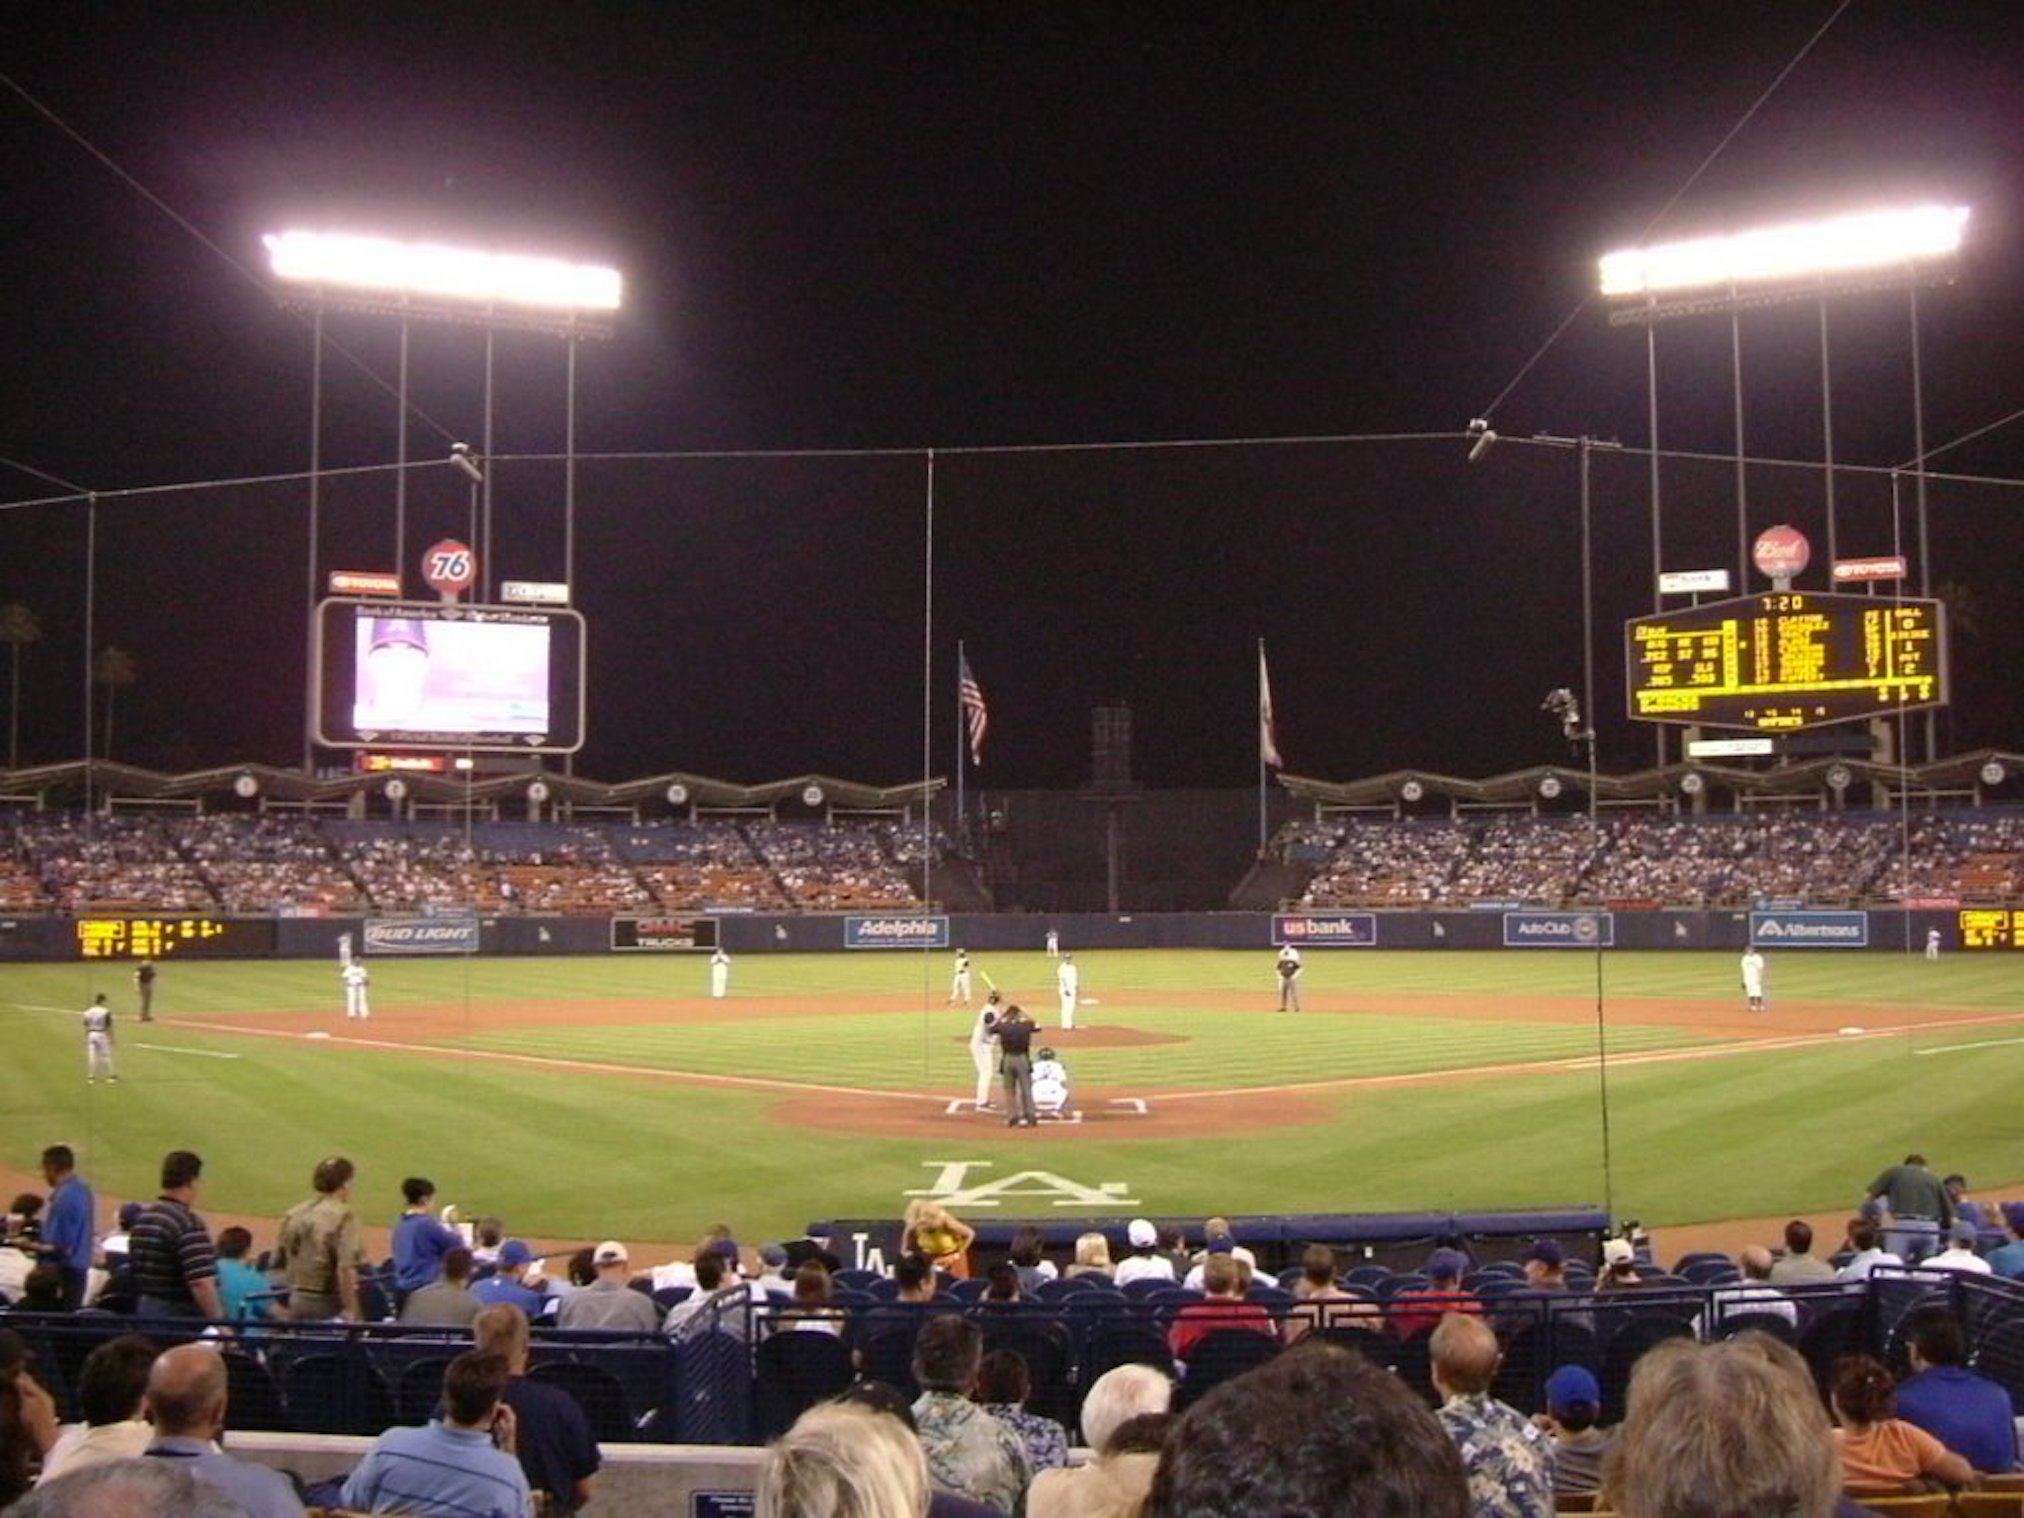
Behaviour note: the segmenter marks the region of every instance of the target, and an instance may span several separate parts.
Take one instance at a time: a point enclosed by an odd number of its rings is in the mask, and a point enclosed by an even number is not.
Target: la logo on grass
[[[1013,1202],[1027,1206],[1044,1203],[1056,1207],[1127,1207],[1140,1205],[1124,1181],[1104,1181],[1092,1187],[1050,1171],[1024,1170],[991,1179],[971,1180],[972,1173],[991,1169],[991,1161],[932,1161],[923,1163],[939,1170],[931,1185],[901,1193],[908,1198],[929,1197],[960,1210],[994,1208]]]

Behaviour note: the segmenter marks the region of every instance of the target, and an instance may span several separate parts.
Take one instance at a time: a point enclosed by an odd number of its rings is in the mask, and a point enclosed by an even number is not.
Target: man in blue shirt
[[[508,1239],[501,1246],[494,1273],[470,1287],[470,1294],[484,1305],[509,1305],[519,1308],[529,1320],[539,1316],[547,1301],[545,1294],[526,1285],[524,1279],[527,1269],[536,1260],[529,1245],[521,1239]]]
[[[340,1506],[375,1513],[486,1515],[490,1518],[533,1518],[534,1508],[529,1486],[517,1458],[495,1444],[495,1436],[511,1445],[516,1421],[501,1401],[509,1380],[508,1362],[503,1355],[473,1351],[461,1355],[446,1368],[443,1386],[443,1416],[422,1427],[396,1426],[383,1433],[343,1485]]]
[[[2018,1443],[2009,1394],[2003,1386],[1964,1367],[1965,1341],[1960,1323],[1947,1308],[1933,1306],[1914,1311],[1906,1325],[1910,1363],[1915,1373],[1897,1387],[1897,1415],[1930,1433],[1982,1473],[2012,1472],[2018,1466]]]
[[[2010,1241],[1989,1252],[1986,1258],[1994,1274],[2011,1279],[2024,1278],[2024,1203],[2008,1202],[2001,1204],[2000,1213]]]
[[[406,1206],[391,1233],[391,1251],[394,1263],[396,1307],[404,1303],[408,1294],[440,1279],[442,1258],[452,1249],[467,1247],[461,1235],[429,1214],[435,1194],[434,1182],[422,1177],[409,1177],[401,1183]]]
[[[62,1276],[65,1306],[72,1311],[82,1305],[91,1260],[95,1228],[93,1195],[87,1184],[75,1174],[75,1156],[70,1146],[59,1144],[46,1147],[41,1156],[43,1176],[51,1189],[42,1226],[42,1242]]]
[[[225,1429],[228,1381],[222,1357],[212,1345],[194,1342],[165,1351],[150,1368],[144,1407],[156,1431],[145,1457],[180,1463],[199,1479],[224,1491],[253,1518],[303,1518],[304,1508],[289,1480],[278,1471],[224,1454],[217,1441]]]

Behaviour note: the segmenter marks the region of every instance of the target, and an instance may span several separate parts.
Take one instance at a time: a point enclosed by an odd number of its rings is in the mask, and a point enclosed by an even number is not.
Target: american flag
[[[966,655],[959,654],[959,701],[967,731],[972,764],[981,765],[981,749],[989,727],[989,714],[986,699],[969,666]]]
[[[1258,688],[1259,692],[1259,748],[1261,763],[1276,768],[1283,768],[1283,762],[1276,742],[1276,725],[1263,643],[1259,644]]]

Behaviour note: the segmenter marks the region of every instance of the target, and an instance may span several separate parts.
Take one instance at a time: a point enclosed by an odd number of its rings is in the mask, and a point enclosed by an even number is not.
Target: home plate
[[[1866,1031],[1862,1026],[1845,1026],[1838,1029],[1839,1036],[1851,1037],[1863,1035]]]

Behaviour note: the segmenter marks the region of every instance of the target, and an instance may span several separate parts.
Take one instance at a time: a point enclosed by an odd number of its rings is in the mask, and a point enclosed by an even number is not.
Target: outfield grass
[[[1446,1079],[1259,1097],[1240,1110],[1178,1103],[1164,1110],[1211,1114],[1143,1138],[1122,1121],[1026,1144],[974,1117],[917,1138],[788,1126],[775,1115],[786,1093],[675,1082],[650,1072],[690,1072],[849,1088],[962,1094],[970,1085],[966,1013],[944,1008],[946,954],[741,955],[722,1021],[658,1020],[653,1004],[704,994],[704,965],[691,957],[375,962],[373,1032],[393,1040],[426,1023],[433,1054],[365,1048],[300,1035],[347,1032],[332,964],[177,962],[163,968],[155,1027],[122,1021],[118,1088],[86,1086],[76,1010],[99,988],[130,1008],[128,980],[99,966],[0,966],[0,1162],[26,1172],[43,1143],[73,1142],[102,1193],[147,1194],[162,1150],[192,1146],[207,1156],[209,1207],[267,1215],[296,1200],[317,1157],[343,1151],[360,1161],[368,1210],[392,1214],[400,1175],[430,1173],[448,1200],[505,1215],[515,1230],[549,1237],[689,1239],[720,1218],[746,1238],[780,1233],[824,1215],[891,1215],[947,1161],[979,1161],[972,1184],[1032,1167],[1115,1189],[1115,1210],[1177,1213],[1503,1207],[1604,1200],[1602,1075],[1595,1066],[1597,958],[1573,951],[1311,953],[1305,990],[1311,1008],[1354,994],[1357,1011],[1275,1014],[1269,955],[1193,951],[1083,953],[1085,1024],[1128,1026],[1165,1041],[1073,1052],[1077,1085],[1156,1096],[1452,1072]],[[1635,1056],[1726,1047],[1742,1017],[1733,954],[1620,952],[1601,958],[1613,1204],[1620,1215],[1673,1224],[1851,1205],[1881,1165],[1916,1147],[1989,1190],[2021,1177],[2007,1104],[2024,1070],[2024,1027],[1972,1021],[2018,1014],[2015,968],[1998,956],[1953,955],[1936,965],[1898,955],[1820,951],[1772,957],[1773,1010],[1809,1002],[1827,1036],[1804,1046],[1637,1064]],[[997,955],[978,963],[1053,1023],[1052,967],[1039,955]],[[1560,998],[1555,1022],[1510,1016],[1519,999]],[[1046,1197],[998,1210],[1077,1217]],[[1911,1030],[1888,1037],[1833,1038],[1840,1025]],[[1279,1127],[1289,1103],[1321,1121]]]

